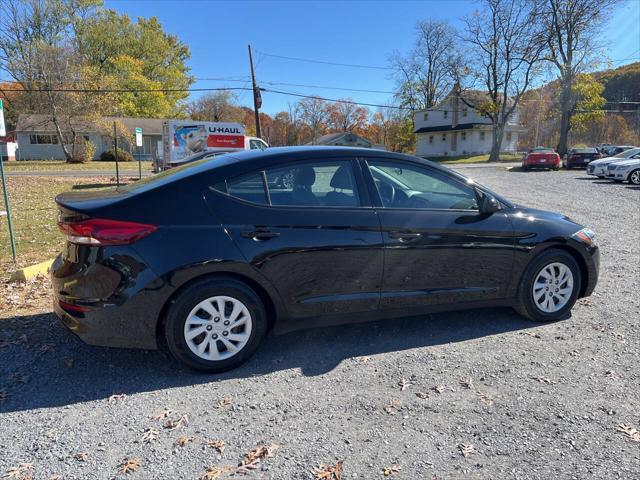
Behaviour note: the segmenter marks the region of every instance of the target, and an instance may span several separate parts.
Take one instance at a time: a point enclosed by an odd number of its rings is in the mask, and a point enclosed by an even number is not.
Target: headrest
[[[311,187],[315,183],[316,177],[315,171],[312,167],[308,166],[303,166],[303,167],[296,169],[295,178],[295,185],[300,186]]]
[[[349,167],[345,165],[341,165],[336,171],[333,176],[330,182],[330,186],[337,189],[353,189],[353,184],[351,175],[349,169]]]

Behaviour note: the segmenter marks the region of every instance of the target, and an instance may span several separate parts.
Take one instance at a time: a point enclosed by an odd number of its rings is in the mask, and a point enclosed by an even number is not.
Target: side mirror
[[[478,191],[478,196],[480,200],[480,212],[484,214],[490,214],[500,210],[500,203],[491,195],[485,192]]]

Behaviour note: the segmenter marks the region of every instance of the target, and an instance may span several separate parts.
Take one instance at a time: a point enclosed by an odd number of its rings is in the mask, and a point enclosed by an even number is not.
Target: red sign
[[[244,136],[240,135],[208,135],[207,140],[207,147],[237,148],[244,149]]]

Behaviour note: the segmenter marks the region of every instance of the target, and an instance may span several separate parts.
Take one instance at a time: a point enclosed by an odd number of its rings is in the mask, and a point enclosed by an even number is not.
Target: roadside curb
[[[49,260],[17,270],[11,274],[9,281],[12,282],[24,282],[29,280],[41,274],[44,275],[48,274],[54,259],[49,259]]]

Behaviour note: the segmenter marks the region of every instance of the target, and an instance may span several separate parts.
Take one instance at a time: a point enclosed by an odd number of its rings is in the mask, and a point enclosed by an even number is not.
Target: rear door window
[[[262,172],[256,172],[226,180],[213,186],[215,189],[236,198],[249,202],[263,205],[267,205],[268,201],[265,190]]]
[[[337,161],[309,162],[301,162],[272,168],[265,170],[271,204],[278,206],[336,207],[352,207],[361,205],[351,164],[349,160]]]

